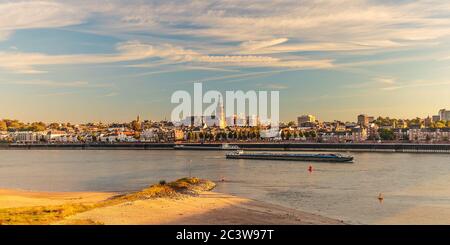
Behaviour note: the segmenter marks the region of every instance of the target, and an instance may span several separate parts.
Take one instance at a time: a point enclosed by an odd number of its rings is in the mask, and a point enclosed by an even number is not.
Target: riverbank
[[[237,146],[241,149],[246,150],[271,151],[317,151],[350,152],[380,152],[403,153],[450,153],[450,144],[396,143],[318,143],[296,142],[230,142],[229,145]],[[184,143],[180,144],[170,143],[114,143],[110,144],[104,143],[70,143],[58,144],[0,144],[0,149],[8,150],[52,150],[50,149],[65,150],[226,150],[226,148],[222,148],[223,143]],[[180,147],[176,148],[177,145],[184,145],[184,148]]]
[[[0,190],[0,223],[5,224],[342,224],[341,221],[249,199],[224,194],[210,191],[216,186],[210,181],[193,178],[186,178],[169,183],[156,184],[137,192],[127,193],[77,192],[66,193],[36,192],[13,190]]]

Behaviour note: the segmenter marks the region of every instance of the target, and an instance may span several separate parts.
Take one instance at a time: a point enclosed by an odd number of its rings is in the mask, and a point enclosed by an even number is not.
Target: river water
[[[289,161],[237,160],[225,159],[223,151],[128,150],[0,150],[0,188],[12,188],[42,191],[127,191],[136,190],[161,180],[168,181],[191,175],[218,181],[217,191],[250,198],[340,219],[353,224],[450,224],[450,154],[366,153],[351,153],[355,158],[354,164],[293,162]],[[379,193],[383,193],[384,199],[381,203],[378,199]],[[313,166],[313,172],[308,171],[309,164]],[[223,177],[226,182],[219,182]]]

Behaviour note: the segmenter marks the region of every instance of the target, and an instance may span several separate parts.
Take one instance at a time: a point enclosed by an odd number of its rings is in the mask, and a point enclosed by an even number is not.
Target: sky
[[[284,121],[295,120],[298,115],[313,114],[320,120],[332,120],[355,121],[358,114],[403,118],[424,117],[436,114],[439,109],[450,108],[450,2],[438,0],[415,1],[401,0],[351,0],[312,1],[292,0],[257,1],[253,0],[197,1],[175,1],[171,0],[149,1],[87,1],[83,0],[39,1],[0,1],[0,118],[12,118],[24,121],[65,122],[117,122],[130,121],[138,115],[143,119],[158,120],[168,118],[175,105],[170,103],[172,93],[178,90],[193,91],[193,82],[202,82],[205,90],[255,90],[280,90],[280,118]]]

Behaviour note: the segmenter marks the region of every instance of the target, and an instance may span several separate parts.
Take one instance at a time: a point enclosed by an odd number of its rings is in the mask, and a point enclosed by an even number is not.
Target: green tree
[[[57,123],[51,123],[49,126],[49,128],[57,130],[55,129],[59,129],[60,125]]]
[[[228,134],[228,138],[230,139],[234,139],[234,135],[232,131],[231,130]]]
[[[46,127],[45,123],[41,122],[34,122],[34,124],[33,122],[29,128],[30,131],[39,132],[39,131],[43,131],[47,128]]]
[[[20,130],[23,126],[23,124],[17,120],[5,120],[5,121],[7,125],[8,129]]]
[[[446,122],[444,121],[439,121],[435,123],[435,127],[438,128],[445,128],[446,126]]]
[[[134,119],[131,123],[131,128],[135,131],[141,131],[142,127],[141,123],[135,120]]]
[[[140,132],[137,131],[135,132],[133,137],[137,140],[139,140],[141,136]]]
[[[291,122],[288,122],[287,126],[291,127],[295,126],[295,122],[293,121],[289,121]]]
[[[290,131],[287,131],[286,135],[286,139],[289,140],[291,139],[291,135],[292,136]]]
[[[379,135],[382,140],[394,140],[395,138],[395,136],[392,130],[388,129],[384,129],[382,128],[378,130],[379,134]]]
[[[2,120],[1,122],[0,120],[0,131],[7,131],[8,128],[6,122]]]

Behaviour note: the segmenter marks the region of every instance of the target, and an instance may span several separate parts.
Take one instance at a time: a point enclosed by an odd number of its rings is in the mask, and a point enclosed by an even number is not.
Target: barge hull
[[[287,156],[268,156],[248,155],[227,155],[226,158],[231,159],[246,159],[267,160],[276,160],[297,161],[301,161],[320,162],[350,162],[354,159],[352,158],[325,158],[307,157]]]

